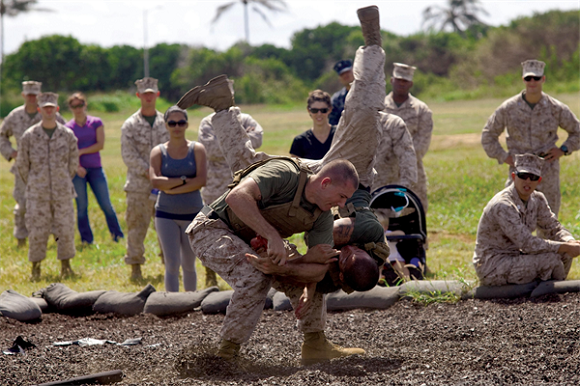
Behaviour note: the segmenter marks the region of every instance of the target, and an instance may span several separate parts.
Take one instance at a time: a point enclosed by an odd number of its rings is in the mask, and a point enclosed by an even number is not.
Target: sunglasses
[[[539,81],[543,78],[540,76],[528,76],[524,77],[524,79],[527,83],[528,82],[532,80],[532,79],[536,81]]]
[[[315,108],[309,108],[309,111],[313,114],[317,114],[318,112],[322,112],[320,113],[324,114],[328,113],[329,109],[330,108],[319,108],[321,109]]]
[[[76,105],[69,105],[71,109],[75,109],[84,107],[86,105],[83,103]]]
[[[529,178],[530,180],[534,182],[539,180],[540,176],[535,175],[530,173],[518,172],[516,174],[519,179],[526,180]]]
[[[172,121],[168,121],[167,124],[169,127],[173,127],[177,126],[182,127],[186,125],[187,123],[187,121],[186,120],[182,120],[175,122],[177,121],[170,120]]]

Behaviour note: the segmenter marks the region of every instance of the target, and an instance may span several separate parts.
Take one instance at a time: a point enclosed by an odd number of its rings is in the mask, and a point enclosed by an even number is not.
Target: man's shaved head
[[[324,165],[319,171],[317,175],[326,177],[330,177],[334,184],[340,184],[351,183],[353,187],[357,188],[359,185],[359,177],[356,169],[352,163],[347,160],[342,159],[338,159],[330,162]]]

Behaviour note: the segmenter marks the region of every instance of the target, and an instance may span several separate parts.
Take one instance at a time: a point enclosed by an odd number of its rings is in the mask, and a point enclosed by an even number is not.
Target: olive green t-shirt
[[[290,161],[276,159],[268,162],[250,173],[243,179],[252,178],[258,186],[262,197],[258,204],[258,208],[262,210],[274,205],[287,203],[292,201],[298,188],[300,172],[296,166]],[[326,211],[321,214],[315,222],[312,229],[308,231],[307,244],[309,248],[319,244],[326,244],[333,245],[333,218],[330,211]],[[228,191],[210,205],[209,205],[226,224],[230,225],[229,219],[226,211],[227,205],[225,199],[229,192]],[[317,205],[307,202],[302,192],[300,203],[301,207],[312,213],[317,209]]]

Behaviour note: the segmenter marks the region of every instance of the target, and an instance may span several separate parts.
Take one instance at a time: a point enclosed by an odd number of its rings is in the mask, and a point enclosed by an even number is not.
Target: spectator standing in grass
[[[160,190],[155,207],[155,225],[161,244],[165,260],[165,287],[167,292],[179,292],[179,266],[183,271],[183,282],[185,291],[196,291],[197,277],[195,267],[195,256],[190,246],[185,230],[203,206],[200,190],[206,183],[206,154],[204,146],[200,142],[188,141],[185,137],[185,132],[188,127],[188,113],[176,106],[172,106],[164,113],[164,122],[170,137],[168,142],[158,145],[151,151],[150,160],[150,179],[153,187]]]
[[[127,198],[126,218],[127,228],[127,252],[124,258],[125,263],[132,266],[131,280],[142,280],[141,265],[145,263],[145,248],[144,241],[153,215],[158,192],[153,188],[149,179],[149,163],[151,150],[156,146],[169,140],[169,135],[164,123],[163,114],[156,110],[156,101],[160,94],[157,79],[146,77],[135,82],[137,89],[136,96],[140,99],[141,108],[124,122],[121,128],[121,151],[123,160],[127,167],[127,180],[124,187]]]
[[[29,236],[29,245],[28,258],[32,265],[31,281],[39,279],[41,261],[45,259],[49,235],[52,233],[57,243],[57,257],[61,262],[61,277],[73,274],[69,261],[75,256],[74,233],[74,209],[72,200],[75,195],[72,179],[76,173],[79,163],[77,139],[72,131],[57,121],[58,103],[58,95],[50,92],[38,95],[39,110],[43,120],[28,129],[21,137],[16,164],[20,176],[26,185],[27,209],[25,218]]]
[[[201,195],[204,203],[209,205],[222,195],[228,189],[227,187],[232,181],[232,173],[227,163],[219,143],[216,138],[212,122],[215,113],[212,113],[201,120],[198,133],[198,140],[205,148],[207,159],[207,180],[206,184],[201,190]],[[242,126],[250,139],[253,148],[256,149],[262,145],[263,129],[259,123],[249,114],[240,113],[238,117]],[[206,277],[205,283],[206,287],[217,286],[217,282],[216,273],[209,268],[205,267]]]
[[[16,160],[20,144],[20,140],[22,136],[27,129],[40,121],[42,116],[38,110],[37,96],[41,93],[41,82],[31,81],[22,82],[22,93],[25,103],[11,111],[4,119],[0,128],[0,153],[7,161]],[[25,247],[28,234],[25,222],[26,203],[25,190],[25,184],[16,170],[16,161],[10,170],[14,175],[14,183],[13,196],[16,202],[14,209],[14,228],[13,235],[17,240],[19,247]],[[56,117],[57,121],[63,124],[65,123],[64,119],[57,113]],[[14,137],[16,144],[16,150],[12,145],[10,137]]]
[[[83,244],[92,244],[94,239],[88,216],[88,206],[87,183],[89,184],[101,209],[104,213],[108,228],[112,238],[116,242],[124,236],[119,224],[117,216],[110,200],[107,180],[101,164],[100,150],[104,148],[105,136],[104,127],[100,118],[87,115],[87,99],[81,92],[72,94],[68,99],[68,105],[73,114],[73,118],[65,125],[73,131],[78,140],[79,155],[80,159],[78,169],[73,181],[76,193],[77,217],[77,225]]]
[[[313,122],[312,128],[302,133],[295,137],[291,146],[290,154],[296,157],[318,160],[323,158],[330,148],[337,126],[329,124],[329,115],[332,111],[331,99],[329,94],[321,90],[315,90],[309,93],[307,101],[307,110]]]
[[[354,81],[353,64],[349,58],[344,60],[341,60],[335,64],[333,68],[338,75],[341,83],[343,84],[343,88],[332,95],[331,101],[332,105],[332,110],[328,120],[331,125],[337,125],[339,121],[345,105],[346,97],[351,87],[351,83]]]

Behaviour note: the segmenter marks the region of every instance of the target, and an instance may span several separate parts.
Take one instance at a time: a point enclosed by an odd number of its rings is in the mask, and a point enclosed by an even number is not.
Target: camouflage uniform
[[[149,163],[151,150],[156,146],[169,140],[169,135],[164,123],[163,113],[158,112],[153,127],[145,120],[139,110],[125,121],[121,129],[121,149],[123,160],[127,167],[127,179],[124,189],[127,195],[126,221],[128,230],[127,235],[127,253],[124,259],[126,264],[144,264],[145,260],[144,254],[145,250],[144,242],[151,219],[154,214],[155,200],[149,199],[153,188],[149,180]]]
[[[478,226],[476,245],[473,260],[476,272],[482,285],[491,285],[522,284],[531,282],[537,279],[544,280],[562,280],[566,278],[572,262],[570,255],[557,253],[562,242],[574,240],[573,236],[560,224],[548,205],[545,196],[540,192],[534,191],[525,205],[513,184],[494,196],[485,208]],[[546,239],[534,236],[532,232],[537,229],[544,232]]]
[[[419,197],[426,213],[428,209],[427,178],[423,164],[423,158],[428,151],[431,140],[433,129],[432,113],[426,104],[410,94],[408,99],[400,106],[395,103],[392,92],[387,95],[385,102],[385,112],[399,116],[403,119],[412,138],[417,161],[417,182],[409,188]]]
[[[219,143],[216,138],[212,124],[212,119],[215,114],[214,112],[201,120],[198,135],[198,141],[205,146],[208,164],[207,167],[207,183],[201,190],[202,197],[205,204],[209,204],[213,202],[227,190],[227,185],[232,181],[232,173],[225,159]],[[239,118],[242,126],[248,135],[252,146],[255,150],[260,147],[262,143],[263,129],[249,114],[240,113]]]
[[[481,139],[483,148],[489,157],[497,159],[501,165],[509,155],[528,153],[539,155],[555,147],[558,139],[558,126],[568,132],[568,137],[564,144],[570,152],[580,149],[580,130],[579,121],[567,106],[543,92],[542,97],[532,110],[520,93],[504,102],[489,119],[483,130]],[[536,190],[543,192],[553,212],[558,216],[560,204],[559,159],[552,162],[545,162],[542,171],[542,180]],[[507,153],[501,146],[498,137],[506,130]],[[511,174],[515,170],[510,165],[506,187],[512,183]]]
[[[25,105],[16,108],[10,112],[3,121],[0,130],[0,154],[8,161],[12,160],[11,156],[13,152],[20,148],[20,141],[23,134],[28,128],[41,121],[41,114],[37,112],[31,119],[25,109]],[[26,210],[25,185],[16,169],[16,163],[11,167],[10,172],[14,174],[14,185],[13,196],[16,202],[14,209],[14,228],[13,235],[18,239],[24,239],[28,237],[28,232],[26,227],[24,218]],[[61,115],[57,113],[57,122],[64,124],[65,122]],[[17,149],[13,148],[10,139],[12,135],[15,140]]]
[[[417,166],[418,164],[413,145],[413,140],[403,120],[398,116],[381,112],[380,115],[380,122],[382,130],[381,139],[377,153],[375,169],[377,173],[374,181],[372,190],[391,184],[397,184],[410,188],[414,186],[417,180]]]
[[[51,138],[44,132],[41,121],[27,130],[20,139],[16,166],[19,174],[26,185],[27,210],[25,217],[26,224],[29,234],[29,250],[28,257],[30,262],[40,262],[46,257],[46,252],[48,237],[52,232],[57,242],[57,256],[59,260],[67,260],[75,256],[74,234],[75,226],[73,199],[76,195],[72,180],[77,171],[79,163],[77,140],[73,132],[59,122]]]

